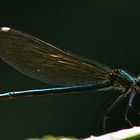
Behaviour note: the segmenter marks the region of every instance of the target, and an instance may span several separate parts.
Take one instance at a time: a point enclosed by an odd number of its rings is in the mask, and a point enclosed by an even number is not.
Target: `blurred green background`
[[[71,52],[80,56],[89,58],[110,66],[113,68],[122,68],[136,75],[139,73],[140,69],[139,65],[140,41],[140,2],[137,0],[133,1],[121,0],[116,1],[108,0],[80,0],[74,1],[56,0],[34,1],[33,0],[27,1],[22,1],[15,0],[7,2],[1,1],[0,6],[0,26],[9,26],[33,35],[50,43],[66,51]],[[57,136],[74,136],[80,138],[87,137],[93,135],[102,134],[102,123],[96,128],[98,118],[100,117],[101,110],[105,104],[113,98],[122,94],[118,91],[111,91],[97,92],[93,91],[89,92],[84,92],[77,94],[54,96],[27,98],[16,100],[6,100],[0,101],[0,139],[7,140],[11,139],[14,140],[24,140],[31,137],[40,137],[47,134]],[[12,91],[37,88],[52,87],[51,85],[47,85],[27,77],[18,72],[0,60],[0,92]],[[123,114],[127,104],[127,99],[114,109],[110,115],[110,118],[107,122],[107,127],[106,132],[114,131],[125,128],[129,128],[129,125],[124,121]],[[135,125],[140,125],[140,119],[137,115],[130,111],[129,116]],[[136,109],[140,110],[139,105],[140,96],[138,95],[133,102]]]

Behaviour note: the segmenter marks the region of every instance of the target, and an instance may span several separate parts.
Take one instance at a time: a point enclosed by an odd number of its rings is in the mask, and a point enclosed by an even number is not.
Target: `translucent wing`
[[[75,85],[92,83],[96,80],[100,80],[107,79],[109,74],[112,70],[106,66],[104,66],[95,62],[92,62],[88,60],[82,59],[68,53],[64,52],[50,44],[47,43],[39,39],[34,37],[15,30],[7,27],[3,27],[0,31],[0,55],[1,59],[2,59],[10,65],[19,71],[31,77],[42,81],[46,83],[58,85]]]

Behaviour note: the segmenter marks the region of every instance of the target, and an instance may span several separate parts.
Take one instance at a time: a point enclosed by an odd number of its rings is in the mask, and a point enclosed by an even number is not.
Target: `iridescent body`
[[[61,87],[53,88],[41,89],[37,89],[21,91],[9,92],[0,94],[0,99],[11,99],[23,97],[36,96],[41,96],[53,94],[69,93],[81,91],[86,90],[104,90],[112,88],[123,91],[123,93],[106,111],[104,115],[104,128],[105,126],[105,121],[106,117],[116,104],[117,104],[124,98],[128,95],[131,95],[126,109],[125,118],[128,123],[131,125],[133,124],[127,118],[127,113],[129,108],[132,108],[131,104],[136,92],[140,90],[140,80],[139,76],[137,77],[133,76],[129,74],[123,70],[119,69],[113,69],[106,66],[90,60],[77,57],[71,54],[65,52],[48,43],[45,42],[35,37],[28,35],[16,30],[12,29],[8,27],[2,27],[0,30],[0,58],[7,63],[17,70],[31,77],[46,83],[51,84],[58,85]]]

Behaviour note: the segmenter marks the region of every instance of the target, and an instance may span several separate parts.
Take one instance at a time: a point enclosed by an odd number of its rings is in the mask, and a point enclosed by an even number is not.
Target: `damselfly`
[[[126,109],[125,116],[125,120],[132,126],[131,121],[127,117],[128,111],[130,108],[134,110],[132,107],[132,102],[134,98],[136,93],[140,91],[140,76],[133,76],[121,69],[113,69],[109,67],[90,60],[80,58],[73,55],[65,52],[59,49],[54,46],[39,39],[8,27],[2,27],[0,30],[0,58],[7,63],[17,70],[31,77],[46,83],[57,85],[61,87],[42,89],[37,89],[21,91],[9,92],[0,94],[0,99],[11,99],[23,97],[40,96],[55,94],[68,93],[76,92],[86,90],[101,90],[113,88],[122,91],[122,95],[117,98],[113,103],[105,112],[103,118],[103,128],[105,131],[105,123],[106,117],[113,108],[117,104],[128,95],[130,95],[129,98],[128,105]]]

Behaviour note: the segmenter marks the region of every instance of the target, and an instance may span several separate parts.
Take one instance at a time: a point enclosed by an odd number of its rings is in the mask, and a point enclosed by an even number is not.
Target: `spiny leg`
[[[125,119],[129,124],[130,126],[134,126],[133,125],[130,120],[129,120],[127,116],[128,116],[129,107],[131,109],[139,115],[139,111],[138,113],[133,107],[132,109],[132,102],[136,94],[137,93],[133,91],[132,93],[132,89],[129,89],[127,92],[117,98],[113,104],[105,111],[103,118],[103,132],[105,132],[105,128],[107,116],[118,103],[126,97],[127,97],[128,94],[130,94],[130,95],[127,107],[124,115]]]
[[[130,109],[135,112],[135,113],[139,115],[139,112],[135,110],[132,106],[132,103],[134,98],[136,94],[136,92],[134,90],[130,95],[127,107],[126,108],[124,116],[126,121],[127,121],[130,126],[133,126],[132,122],[128,119],[128,113],[129,109]]]
[[[131,87],[127,92],[119,96],[111,105],[104,113],[103,118],[103,131],[105,134],[105,129],[107,116],[118,103],[120,103],[120,101],[127,97],[128,94],[132,93],[135,94],[133,93]],[[134,98],[134,94],[133,96],[131,94],[129,101],[130,106],[132,102]],[[129,112],[127,110],[129,110],[129,106],[130,108],[129,104],[126,110],[126,114],[125,112],[126,116],[125,114],[126,117],[125,118],[126,122],[127,120],[130,121],[128,119],[126,120],[127,116],[127,112]]]
[[[130,109],[134,112],[139,116],[140,116],[140,112],[133,107],[131,103]]]
[[[118,99],[118,96],[110,100],[108,101],[110,102],[105,103],[101,109],[99,117],[100,116],[102,116],[97,119],[96,130],[98,130],[99,126],[100,121],[101,123],[101,118],[103,121],[103,117],[108,108]],[[109,117],[106,117],[107,120]]]
[[[127,95],[127,93],[120,95],[111,105],[104,113],[103,118],[103,133],[105,133],[106,122],[107,116],[118,103],[120,103],[120,101],[124,99]]]

